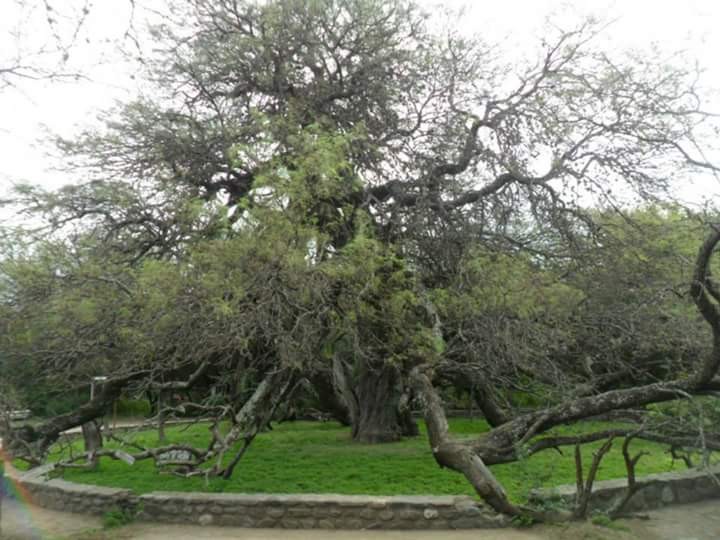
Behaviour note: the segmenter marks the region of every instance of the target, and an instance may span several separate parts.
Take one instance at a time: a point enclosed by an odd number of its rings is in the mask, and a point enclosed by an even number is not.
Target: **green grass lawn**
[[[471,487],[461,474],[439,468],[432,457],[422,423],[420,436],[395,443],[376,445],[357,444],[350,441],[349,429],[334,423],[296,422],[275,425],[274,430],[259,435],[237,468],[232,480],[211,479],[208,486],[203,478],[186,479],[159,473],[149,459],[130,466],[122,462],[103,458],[97,471],[66,470],[63,477],[73,481],[107,486],[132,488],[139,493],[154,491],[193,491],[267,493],[326,493],[383,495],[406,494],[473,494]],[[551,449],[520,462],[492,467],[493,471],[515,501],[522,500],[529,490],[535,487],[575,482],[573,448],[563,449],[564,456]],[[641,459],[638,468],[639,475],[685,467],[679,462],[674,463],[663,446],[642,441],[633,441],[633,453],[643,449],[651,454]],[[203,448],[208,443],[207,425],[195,425],[188,428],[174,427],[166,429],[169,441],[186,442]],[[612,450],[603,460],[599,473],[599,479],[624,477],[625,472],[621,449],[622,441],[617,439]],[[470,436],[489,429],[483,420],[451,419],[451,429],[457,436]],[[136,440],[147,446],[158,444],[155,432],[149,431],[132,436]],[[584,446],[584,463],[588,467],[593,450],[600,446],[601,442]],[[584,424],[582,430],[606,428],[611,424]],[[563,433],[577,432],[580,428],[562,428]]]

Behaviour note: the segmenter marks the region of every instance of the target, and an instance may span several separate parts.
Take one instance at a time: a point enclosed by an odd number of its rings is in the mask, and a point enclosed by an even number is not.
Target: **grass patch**
[[[626,526],[612,519],[608,515],[600,513],[595,515],[591,518],[591,522],[595,525],[602,527],[621,531],[626,532],[630,532],[630,529]]]
[[[131,523],[134,521],[134,516],[127,511],[120,509],[116,509],[104,513],[102,516],[102,524],[105,529],[110,529],[122,527]]]
[[[138,493],[157,491],[188,491],[266,493],[328,493],[384,495],[407,494],[475,494],[468,483],[459,473],[439,468],[431,455],[422,423],[420,436],[395,443],[372,445],[350,442],[349,429],[334,423],[294,422],[275,425],[273,431],[260,434],[246,454],[230,480],[211,479],[207,485],[202,477],[186,479],[159,473],[149,459],[129,466],[124,463],[102,458],[97,471],[66,470],[64,475],[67,480],[105,486],[131,488]],[[522,501],[530,489],[574,482],[574,464],[572,448],[566,448],[562,455],[552,449],[516,463],[494,466],[493,471],[514,501]],[[632,443],[632,452],[643,450],[650,452],[638,464],[639,475],[684,468],[682,464],[674,462],[662,445],[637,440]],[[206,425],[194,425],[188,428],[176,426],[166,428],[167,438],[173,442],[184,442],[201,447],[208,445],[209,433]],[[603,460],[597,479],[624,478],[625,469],[620,447],[619,440]],[[460,437],[476,435],[489,429],[483,420],[451,419],[451,432]],[[607,428],[615,424],[601,423],[587,423],[581,426],[557,430],[565,434]],[[147,446],[157,445],[157,434],[151,430],[134,435],[134,441]],[[583,446],[584,462],[590,464],[592,452],[601,445],[601,441]]]

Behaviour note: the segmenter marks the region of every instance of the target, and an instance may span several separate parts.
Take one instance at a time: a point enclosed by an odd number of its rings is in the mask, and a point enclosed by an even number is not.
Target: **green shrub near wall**
[[[116,411],[119,416],[144,417],[151,415],[151,406],[149,401],[145,399],[138,399],[122,398],[117,400],[116,405]]]

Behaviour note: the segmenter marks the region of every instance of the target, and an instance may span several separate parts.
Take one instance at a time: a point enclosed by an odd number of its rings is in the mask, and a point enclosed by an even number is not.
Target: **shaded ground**
[[[673,506],[649,513],[651,520],[638,523],[637,521],[628,523],[634,530],[643,531],[646,539],[671,540],[715,540],[720,539],[720,498],[700,503]]]
[[[2,509],[2,532],[0,536],[4,540],[157,540],[168,539],[177,540],[212,539],[269,540],[273,539],[292,540],[328,540],[338,538],[342,540],[595,540],[717,540],[720,536],[720,500],[670,507],[649,513],[650,520],[623,520],[608,528],[596,526],[588,523],[562,526],[548,526],[521,529],[423,532],[415,531],[325,531],[313,530],[297,531],[273,529],[269,530],[189,526],[158,525],[138,523],[119,529],[102,531],[100,518],[56,512],[35,507],[20,506],[14,502],[6,500]]]

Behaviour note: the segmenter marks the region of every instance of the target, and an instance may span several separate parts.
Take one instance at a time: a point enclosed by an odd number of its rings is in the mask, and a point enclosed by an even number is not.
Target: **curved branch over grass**
[[[488,467],[490,465],[517,461],[520,457],[520,450],[535,437],[559,425],[576,422],[586,418],[616,410],[642,406],[676,399],[704,392],[712,387],[720,364],[720,308],[708,285],[710,261],[720,241],[720,229],[716,229],[708,237],[701,247],[696,260],[691,292],[699,311],[711,327],[713,338],[713,350],[691,375],[682,378],[572,399],[558,405],[520,415],[471,441],[459,440],[451,438],[441,400],[429,377],[418,367],[411,374],[412,385],[423,406],[429,441],[434,457],[440,466],[450,468],[464,475],[483,499],[499,512],[514,516],[526,513],[537,519],[538,514],[512,504]],[[636,430],[612,430],[572,437],[545,437],[529,445],[531,453],[566,445],[573,445],[620,436],[640,437],[673,445],[693,445],[692,438],[672,436]],[[628,474],[633,475],[635,460],[628,463]],[[720,441],[712,441],[708,448],[720,448]]]

